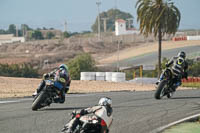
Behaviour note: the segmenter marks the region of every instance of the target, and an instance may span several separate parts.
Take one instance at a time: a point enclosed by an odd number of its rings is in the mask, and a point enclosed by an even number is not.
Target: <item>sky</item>
[[[64,30],[64,21],[68,22],[67,23],[67,30],[71,32],[78,32],[91,30],[92,23],[94,24],[96,17],[98,13],[97,6],[96,4],[97,0],[0,0],[0,29],[8,29],[9,24],[16,24],[19,28],[21,24],[28,24],[32,28],[41,28],[45,27],[48,28],[52,28]],[[172,0],[179,9],[181,13],[181,20],[179,29],[200,29],[200,0]],[[133,15],[134,19],[134,26],[139,29],[139,25],[136,20],[137,18],[135,4],[137,0],[100,0],[101,2],[100,8],[100,12],[109,10],[116,7],[122,11],[127,12]]]

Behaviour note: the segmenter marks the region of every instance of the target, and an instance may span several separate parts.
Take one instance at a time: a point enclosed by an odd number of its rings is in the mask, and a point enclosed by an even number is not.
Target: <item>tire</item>
[[[162,80],[159,84],[157,89],[155,93],[155,99],[161,99],[162,97],[163,90],[165,85],[167,84],[167,80]]]
[[[38,95],[40,96],[37,96],[35,100],[33,102],[32,106],[32,110],[35,111],[43,107],[42,105],[41,107],[41,103],[43,103],[43,102],[46,98],[47,95],[46,95],[44,91],[43,91]]]

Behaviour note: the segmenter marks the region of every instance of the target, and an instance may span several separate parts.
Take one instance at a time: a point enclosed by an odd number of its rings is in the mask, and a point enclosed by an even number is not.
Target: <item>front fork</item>
[[[163,71],[160,76],[159,81],[158,79],[158,83],[164,79],[164,71]]]

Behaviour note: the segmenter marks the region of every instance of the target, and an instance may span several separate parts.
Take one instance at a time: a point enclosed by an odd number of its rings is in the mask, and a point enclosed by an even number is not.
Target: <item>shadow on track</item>
[[[200,99],[200,97],[173,97],[175,98],[170,98],[173,99]]]
[[[88,107],[61,107],[59,108],[46,108],[39,110],[42,111],[56,111],[54,110],[58,111],[61,110],[59,111],[66,110],[75,110],[87,108]]]

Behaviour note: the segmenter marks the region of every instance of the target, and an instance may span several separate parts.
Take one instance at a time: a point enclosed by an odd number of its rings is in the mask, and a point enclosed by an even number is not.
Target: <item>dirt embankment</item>
[[[155,90],[155,85],[149,84],[140,84],[124,82],[120,83],[111,82],[101,81],[79,81],[73,80],[71,84],[70,91],[70,93],[83,93],[100,92],[119,91],[150,91]],[[24,78],[18,78],[4,77],[0,77],[0,98],[17,97],[31,96],[32,94],[38,86],[41,80],[42,79]],[[186,88],[179,87],[179,89],[184,89]]]
[[[65,39],[61,41],[58,39],[52,40],[54,39],[50,40],[31,41],[23,43],[5,44],[0,46],[0,63],[6,64],[4,63],[13,64],[14,64],[26,62],[30,62],[35,65],[40,64],[40,66],[44,64],[44,60],[48,60],[49,64],[54,64],[58,63],[65,62],[82,53],[90,53],[94,58],[101,56],[109,54],[107,53],[112,53],[118,50],[117,49],[115,42],[111,43],[107,42],[101,42],[85,40],[79,41],[79,39],[74,39],[73,41],[69,41],[69,39]],[[134,46],[136,44],[131,44],[129,43],[125,44],[121,47],[122,49]]]

